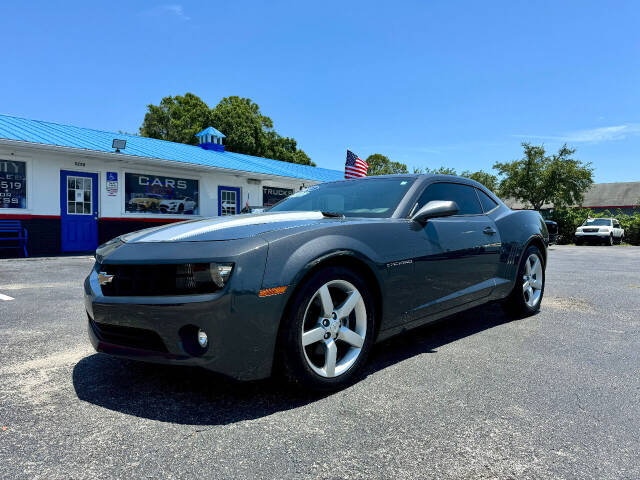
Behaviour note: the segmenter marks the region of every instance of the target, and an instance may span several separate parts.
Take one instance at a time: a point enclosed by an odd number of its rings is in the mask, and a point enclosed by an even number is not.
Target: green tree
[[[158,105],[149,104],[140,131],[141,136],[154,138],[193,145],[197,144],[196,134],[211,124],[211,112],[207,104],[193,93],[187,93],[183,96],[178,95],[174,97],[170,96],[164,97]]]
[[[502,177],[499,187],[501,196],[516,199],[528,204],[538,211],[544,204],[551,203],[557,208],[581,204],[585,191],[593,184],[593,170],[590,163],[585,164],[571,157],[576,150],[568,148],[566,144],[561,147],[555,155],[547,156],[543,146],[538,146],[523,142],[524,158],[510,162],[496,162],[494,167]]]
[[[297,148],[297,143],[295,139],[287,137],[283,137],[272,131],[268,131],[267,134],[267,148],[262,152],[262,156],[269,158],[273,158],[287,162],[315,166],[315,165],[304,151]]]
[[[457,175],[456,169],[448,167],[441,166],[441,167],[435,169],[431,169],[427,167],[413,167],[413,173],[418,174],[429,174],[434,175],[438,174],[443,175],[453,175],[453,176]]]
[[[197,144],[196,134],[208,126],[213,126],[225,134],[225,148],[229,151],[307,165],[315,165],[304,151],[297,148],[297,142],[293,138],[283,137],[274,131],[272,119],[262,114],[258,105],[249,99],[236,96],[225,97],[212,109],[201,99],[192,93],[188,93],[183,96],[164,97],[158,105],[148,105],[146,114],[139,133],[144,136],[188,144]]]
[[[498,188],[498,178],[494,175],[489,173],[481,170],[475,172],[467,171],[463,171],[460,175],[467,178],[474,180],[483,185],[491,191],[495,192]]]
[[[222,98],[216,107],[212,109],[211,116],[212,125],[226,135],[225,142],[225,147],[231,151],[250,155],[261,156],[267,151],[270,141],[268,134],[273,128],[273,123],[270,118],[262,114],[258,105],[249,99],[236,96]]]
[[[284,137],[275,132],[273,122],[269,117],[262,114],[258,105],[249,99],[236,96],[230,96],[222,99],[211,112],[212,125],[226,135],[225,142],[225,147],[234,152],[266,157],[288,162],[316,166],[303,150],[298,149],[296,140],[289,137]]]
[[[368,176],[395,174],[405,174],[409,172],[406,165],[399,162],[391,161],[387,156],[377,153],[367,156],[366,161],[369,165],[367,173]]]

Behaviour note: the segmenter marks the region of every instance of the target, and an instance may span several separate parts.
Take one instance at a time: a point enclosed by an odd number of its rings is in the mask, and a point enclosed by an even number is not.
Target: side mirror
[[[459,212],[459,208],[455,201],[449,201],[431,200],[421,208],[413,215],[412,220],[422,224],[426,223],[428,219],[433,218],[451,216],[456,214]]]

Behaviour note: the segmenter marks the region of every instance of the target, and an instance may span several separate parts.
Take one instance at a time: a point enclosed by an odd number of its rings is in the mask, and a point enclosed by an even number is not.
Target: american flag
[[[351,151],[347,150],[347,153],[345,167],[345,178],[347,179],[363,177],[367,175],[368,164]]]

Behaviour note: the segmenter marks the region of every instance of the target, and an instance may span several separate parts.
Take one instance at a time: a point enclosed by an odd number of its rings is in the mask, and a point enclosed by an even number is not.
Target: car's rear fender
[[[502,242],[499,268],[496,288],[492,294],[493,298],[502,298],[509,294],[514,286],[519,265],[526,250],[530,245],[534,245],[540,249],[545,265],[547,257],[547,248],[549,236],[547,228],[539,212],[531,210],[504,210],[494,218],[500,233]]]

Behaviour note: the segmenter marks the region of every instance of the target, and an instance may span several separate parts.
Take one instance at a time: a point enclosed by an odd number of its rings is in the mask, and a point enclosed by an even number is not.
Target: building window
[[[68,176],[67,179],[67,214],[72,215],[85,214],[92,214],[92,183],[91,178]]]
[[[125,211],[132,213],[171,214],[199,215],[199,184],[198,180],[147,174],[125,173]]]
[[[0,160],[0,208],[26,208],[26,163],[19,161]]]

